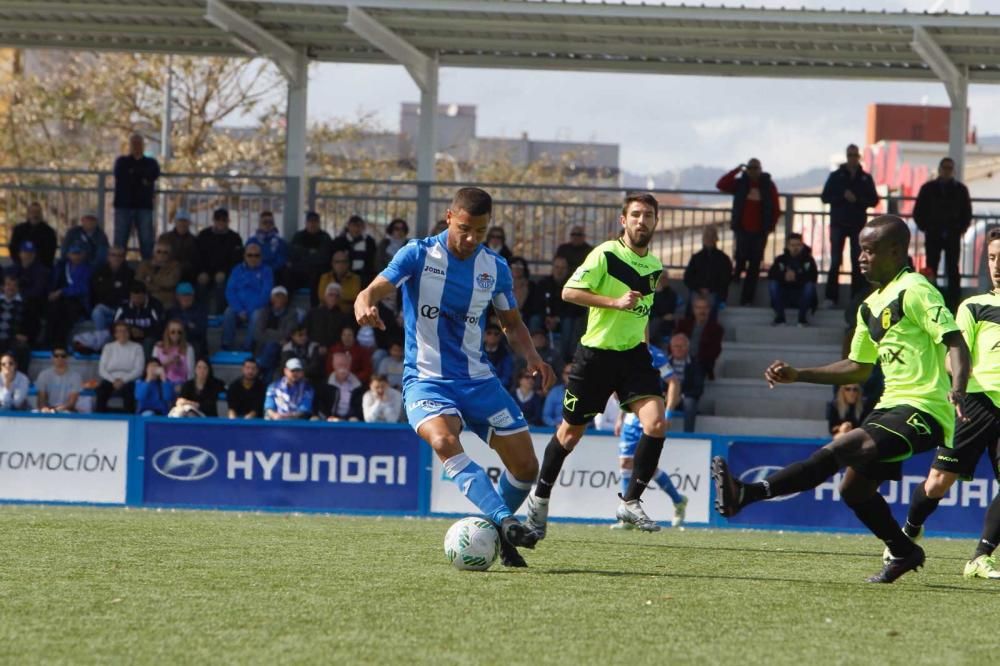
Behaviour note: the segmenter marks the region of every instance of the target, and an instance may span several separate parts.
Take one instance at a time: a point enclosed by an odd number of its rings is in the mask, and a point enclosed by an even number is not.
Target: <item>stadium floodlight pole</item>
[[[347,19],[343,25],[404,66],[421,92],[419,130],[416,149],[417,169],[417,207],[416,236],[426,236],[430,227],[430,200],[431,188],[436,176],[435,160],[437,107],[438,103],[439,69],[437,55],[427,55],[379,22],[364,10],[352,4],[348,6]]]
[[[944,84],[951,103],[949,127],[949,155],[954,161],[955,168],[954,175],[956,179],[962,180],[964,176],[968,117],[968,68],[957,66],[923,26],[915,26],[913,32],[912,48],[917,53]]]

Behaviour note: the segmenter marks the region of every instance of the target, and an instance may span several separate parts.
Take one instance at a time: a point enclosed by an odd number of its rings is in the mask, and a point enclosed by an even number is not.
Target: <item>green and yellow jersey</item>
[[[651,253],[641,256],[635,253],[620,238],[605,242],[594,248],[566,283],[566,287],[585,289],[602,296],[618,298],[631,290],[638,291],[642,296],[631,311],[593,307],[589,308],[587,328],[580,342],[587,347],[620,351],[630,349],[645,341],[645,333],[652,304],[656,284],[662,270],[661,261]]]
[[[939,291],[921,275],[905,268],[889,283],[866,298],[859,309],[849,359],[868,364],[880,363],[885,377],[885,389],[877,408],[890,408],[902,405],[913,406],[933,416],[942,426],[946,446],[951,447],[955,424],[954,406],[947,400],[951,382],[945,368],[946,347],[940,343],[947,333],[959,330]]]
[[[984,393],[996,405],[1000,408],[1000,294],[992,292],[971,297],[962,302],[958,310],[956,321],[970,350],[972,366],[972,372],[967,389],[969,393]]]

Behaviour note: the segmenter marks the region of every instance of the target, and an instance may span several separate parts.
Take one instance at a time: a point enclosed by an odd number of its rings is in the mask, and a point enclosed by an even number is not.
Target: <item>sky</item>
[[[848,143],[864,143],[867,105],[881,103],[949,105],[942,83],[900,83],[552,72],[441,68],[439,102],[477,105],[477,135],[481,136],[518,137],[524,132],[536,139],[607,142],[620,144],[620,168],[645,175],[692,166],[734,166],[755,155],[774,176],[792,176],[813,168],[829,166],[831,156],[841,152]],[[314,64],[310,70],[309,121],[354,118],[369,113],[384,130],[398,131],[400,103],[419,101],[419,90],[401,66],[322,64]],[[942,0],[754,0],[752,6],[821,8],[924,11]],[[1000,103],[1000,86],[970,86],[971,122],[981,136],[1000,133],[1000,115],[987,113]],[[943,0],[951,10],[987,11],[988,0]]]

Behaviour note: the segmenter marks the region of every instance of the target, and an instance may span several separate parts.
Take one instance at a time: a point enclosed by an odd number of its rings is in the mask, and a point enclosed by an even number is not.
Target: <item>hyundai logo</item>
[[[196,481],[210,476],[218,467],[218,460],[214,454],[200,447],[191,445],[175,445],[162,449],[152,457],[152,465],[158,473],[168,478],[181,481]]]
[[[748,469],[739,475],[739,480],[745,483],[758,483],[783,468],[778,466],[759,466]],[[783,501],[791,499],[801,493],[795,493],[793,494],[771,498],[767,501]]]

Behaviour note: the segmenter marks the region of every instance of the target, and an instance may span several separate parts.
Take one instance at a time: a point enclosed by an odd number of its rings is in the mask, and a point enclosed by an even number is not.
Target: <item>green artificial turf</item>
[[[646,534],[613,532],[602,526],[554,524],[536,552],[526,551],[528,570],[493,569],[484,573],[455,571],[445,560],[441,541],[451,521],[327,516],[8,506],[0,508],[0,663],[211,663],[656,664],[982,664],[994,661],[999,642],[996,609],[1000,608],[1000,582],[965,581],[960,573],[973,541],[926,540],[928,567],[888,587],[861,582],[880,568],[881,545],[872,538],[849,535],[692,530]]]

